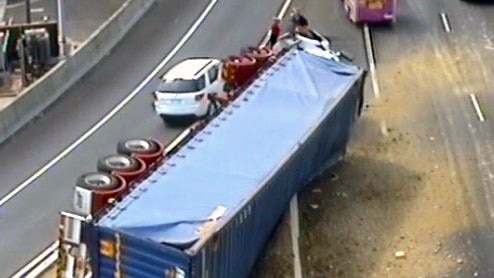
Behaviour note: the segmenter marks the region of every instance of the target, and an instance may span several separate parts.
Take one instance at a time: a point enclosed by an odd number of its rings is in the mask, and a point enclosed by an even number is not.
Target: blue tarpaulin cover
[[[246,92],[176,154],[147,179],[119,204],[99,220],[98,225],[110,228],[142,238],[162,243],[177,245],[186,245],[197,241],[204,225],[214,217],[222,221],[230,219],[238,208],[252,197],[277,171],[314,129],[334,107],[361,75],[363,70],[351,65],[346,65],[299,50],[289,52],[249,87]]]

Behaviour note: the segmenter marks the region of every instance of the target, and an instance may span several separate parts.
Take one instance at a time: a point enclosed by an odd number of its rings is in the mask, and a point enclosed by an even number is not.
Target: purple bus
[[[397,7],[397,0],[344,0],[344,7],[350,20],[355,23],[394,23],[396,19]]]

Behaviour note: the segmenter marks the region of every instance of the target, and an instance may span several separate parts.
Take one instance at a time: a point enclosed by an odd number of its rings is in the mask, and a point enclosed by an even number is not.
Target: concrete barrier
[[[56,100],[105,56],[124,36],[143,14],[154,4],[155,0],[128,0],[106,21],[75,51],[71,57],[59,63],[46,74],[21,92],[18,98],[0,112],[0,144],[19,130],[26,124],[32,120]]]

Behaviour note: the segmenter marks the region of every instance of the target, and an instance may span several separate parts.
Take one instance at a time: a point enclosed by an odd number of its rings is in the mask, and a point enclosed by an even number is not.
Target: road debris
[[[311,191],[314,193],[322,193],[322,190],[319,188],[315,188]]]
[[[320,208],[321,207],[317,204],[310,204],[311,209],[316,210]]]
[[[403,251],[399,251],[395,252],[395,258],[398,259],[405,259],[406,257],[406,253]]]
[[[434,250],[434,254],[436,254],[440,252],[442,248],[442,243],[440,242],[438,242],[436,248]]]

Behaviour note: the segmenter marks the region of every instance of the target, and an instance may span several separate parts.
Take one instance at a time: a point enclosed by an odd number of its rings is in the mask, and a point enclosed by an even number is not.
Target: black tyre
[[[139,138],[134,138],[132,139],[122,140],[118,142],[117,147],[117,153],[127,155],[136,154],[149,154],[157,152],[159,148],[158,144],[152,140]]]
[[[164,125],[170,126],[172,127],[180,125],[179,124],[179,120],[178,122],[177,118],[165,116],[162,115],[161,117],[163,121],[166,124]]]
[[[90,190],[112,190],[117,188],[120,186],[120,182],[117,178],[112,175],[106,173],[98,172],[90,172],[92,173],[87,173],[80,176],[76,179],[76,186],[84,188]]]
[[[140,167],[139,161],[134,158],[127,155],[119,154],[113,154],[115,155],[110,155],[102,157],[98,159],[97,166],[97,170],[106,173],[110,173],[114,171],[125,172],[129,172],[134,171],[139,169]]]

